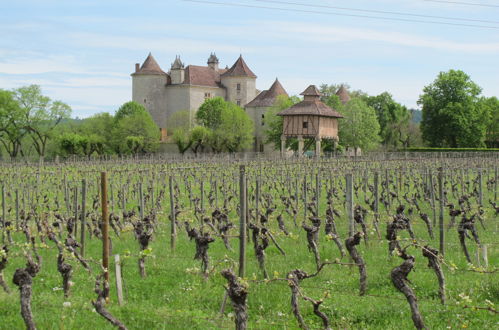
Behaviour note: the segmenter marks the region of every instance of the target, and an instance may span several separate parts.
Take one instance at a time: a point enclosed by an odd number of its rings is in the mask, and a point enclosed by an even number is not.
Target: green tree
[[[53,101],[48,97],[42,95],[40,86],[36,85],[29,85],[31,86],[22,87],[14,90],[14,95],[20,106],[24,117],[23,127],[28,131],[34,147],[39,156],[44,159],[47,143],[53,136],[54,129],[58,126],[63,119],[69,118],[71,111],[70,106],[60,101]]]
[[[113,129],[115,125],[115,120],[113,116],[107,112],[103,112],[84,119],[78,128],[79,134],[87,137],[90,144],[91,144],[90,149],[94,150],[90,154],[94,152],[100,155],[105,154],[111,154],[114,152],[113,147]]]
[[[369,106],[359,98],[353,98],[340,110],[344,118],[340,119],[339,126],[339,141],[342,146],[355,148],[360,147],[362,150],[367,151],[374,149],[378,146],[380,139],[379,135],[380,127],[376,115],[375,110]]]
[[[440,72],[434,82],[423,89],[423,93],[417,102],[422,106],[422,116],[421,129],[424,140],[432,147],[483,147],[485,138],[487,121],[487,116],[484,109],[480,104],[479,96],[481,92],[481,88],[475,83],[470,78],[467,74],[459,70],[451,70],[447,72]]]
[[[191,150],[196,154],[199,152],[204,150],[210,140],[212,132],[211,130],[205,127],[201,126],[196,126],[191,130],[190,135],[190,139],[192,143],[191,146]]]
[[[228,103],[226,107],[222,108],[220,119],[220,123],[217,128],[213,130],[213,134],[218,135],[223,141],[224,149],[229,152],[239,152],[251,147],[253,140],[253,133],[254,127],[253,122],[251,119],[242,108],[232,103]]]
[[[490,147],[499,147],[499,100],[497,97],[493,97],[485,98],[485,97],[480,100],[480,105],[482,109],[487,115],[486,137],[485,140],[489,148]]]
[[[409,127],[411,120],[411,114],[406,107],[398,103],[393,99],[392,95],[387,92],[385,92],[376,96],[364,96],[363,99],[368,106],[374,108],[380,128],[381,141],[385,146],[395,148],[399,147],[401,144],[401,138],[406,141],[402,136],[409,131]],[[411,127],[412,130],[415,127]]]
[[[264,121],[267,128],[265,132],[265,142],[266,144],[270,143],[274,144],[274,149],[279,150],[281,146],[281,138],[283,131],[283,119],[281,116],[277,116],[277,113],[290,107],[301,101],[297,96],[288,97],[284,95],[279,95],[276,99],[274,105],[267,110],[265,114]],[[287,141],[287,147],[289,147],[293,142],[290,138]]]
[[[190,132],[182,129],[175,129],[172,138],[173,142],[177,145],[178,150],[182,155],[191,147],[192,143],[191,136]]]
[[[24,128],[24,114],[18,102],[15,100],[13,92],[0,89],[0,142],[11,158],[15,158],[20,154],[22,154],[22,145],[23,137],[28,133]]]
[[[228,103],[223,98],[219,97],[216,97],[205,100],[204,102],[199,108],[196,114],[196,119],[198,123],[210,129],[214,130],[218,128],[221,124],[222,120],[222,111],[228,107]]]
[[[174,113],[169,116],[167,120],[167,126],[166,124],[167,131],[172,133],[177,129],[181,129],[185,131],[186,131],[190,130],[193,126],[193,118],[191,118],[191,112],[188,110],[182,110]]]
[[[115,118],[115,122],[113,132],[115,150],[120,154],[127,153],[145,153],[154,152],[158,149],[160,134],[159,129],[146,109],[139,104],[133,106],[133,111],[128,112],[128,110],[123,114],[124,111],[120,113],[120,111],[127,108],[123,106],[118,111],[117,115],[120,114],[119,119]],[[129,102],[124,105],[131,103]]]
[[[114,118],[116,122],[117,122],[126,117],[128,117],[142,113],[145,109],[147,111],[144,106],[134,101],[131,101],[124,103],[118,110],[115,114]]]

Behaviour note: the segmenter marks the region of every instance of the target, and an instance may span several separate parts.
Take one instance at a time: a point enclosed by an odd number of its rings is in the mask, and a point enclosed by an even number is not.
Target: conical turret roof
[[[283,95],[288,96],[286,91],[278,80],[277,77],[275,81],[269,89],[270,90],[265,90],[261,92],[258,96],[246,105],[246,107],[269,107],[274,105],[276,99],[279,95]]]
[[[171,67],[171,69],[176,70],[180,69],[184,69],[184,65],[180,59],[180,56],[176,56],[175,60],[172,64]]]
[[[151,53],[149,53],[146,59],[138,71],[133,74],[166,74],[160,67]]]
[[[336,94],[339,98],[342,103],[345,104],[349,102],[351,98],[348,92],[344,86],[342,84],[336,93]]]
[[[256,78],[257,77],[249,68],[242,57],[242,54],[230,69],[222,75],[223,77],[232,76],[240,76]]]

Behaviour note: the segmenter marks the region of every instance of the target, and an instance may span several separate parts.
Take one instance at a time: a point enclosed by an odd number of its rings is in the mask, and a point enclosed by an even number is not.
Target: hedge
[[[416,152],[499,152],[499,148],[440,148],[420,147],[416,147],[414,148],[409,148],[401,150],[399,151]]]

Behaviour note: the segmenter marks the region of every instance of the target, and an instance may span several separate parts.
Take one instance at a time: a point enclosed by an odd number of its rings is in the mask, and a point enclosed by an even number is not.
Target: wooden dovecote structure
[[[304,95],[304,100],[276,114],[283,117],[283,130],[281,140],[281,152],[284,152],[287,138],[294,137],[298,138],[298,153],[301,157],[304,147],[304,139],[315,139],[316,145],[316,156],[320,157],[321,145],[322,139],[329,139],[334,141],[338,141],[338,119],[343,117],[340,113],[320,101],[321,94],[315,85],[311,85],[300,95]]]

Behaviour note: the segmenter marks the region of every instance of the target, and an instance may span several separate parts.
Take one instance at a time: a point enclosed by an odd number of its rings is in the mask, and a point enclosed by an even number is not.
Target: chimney
[[[141,64],[137,63],[135,65],[135,72],[138,72],[140,69],[140,65]]]

